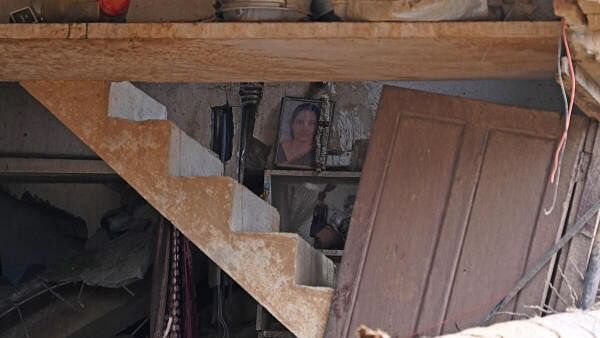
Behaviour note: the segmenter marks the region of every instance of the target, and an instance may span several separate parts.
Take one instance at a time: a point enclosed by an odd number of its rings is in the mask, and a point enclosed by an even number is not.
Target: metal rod
[[[569,227],[564,236],[550,249],[538,261],[531,269],[527,271],[523,277],[519,280],[506,296],[498,302],[480,322],[478,326],[483,326],[491,319],[523,289],[528,283],[552,258],[559,250],[584,228],[587,223],[600,209],[600,199],[593,206],[588,209],[585,213],[573,226]]]
[[[70,282],[64,282],[53,286],[49,288],[45,288],[38,292],[20,301],[13,303],[13,307],[12,305],[9,309],[0,314],[0,318],[4,317],[5,316],[15,310],[16,310],[16,306],[19,306],[24,304],[35,298],[36,298],[47,292],[49,292],[49,289],[53,289],[61,287],[70,284]]]
[[[135,296],[135,293],[128,288],[126,287],[128,286],[122,286],[122,290],[123,289],[129,294],[132,296]]]
[[[25,335],[26,338],[30,338],[30,336],[28,328],[23,316],[23,315],[18,305],[15,304],[15,308],[18,314],[20,321],[21,322],[24,329]]]
[[[583,290],[579,308],[586,310],[595,304],[600,282],[600,232],[597,228],[593,240],[591,253],[585,274],[583,286]],[[600,218],[600,211],[599,216]]]
[[[135,336],[140,329],[149,321],[149,317],[146,317],[131,334],[131,336]]]
[[[48,285],[47,285],[45,281],[42,281],[42,285],[46,288],[49,293],[50,293],[69,307],[76,311],[78,311],[78,309],[65,298]]]
[[[245,168],[247,148],[253,136],[254,126],[258,105],[262,97],[263,83],[241,83],[239,92],[241,103],[241,115],[240,138],[240,145],[238,153],[238,181],[243,184]]]

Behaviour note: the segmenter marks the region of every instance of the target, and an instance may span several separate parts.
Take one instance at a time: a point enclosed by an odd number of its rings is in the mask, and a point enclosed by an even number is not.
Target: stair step
[[[282,276],[289,275],[291,283],[299,286],[323,288],[328,289],[333,287],[335,283],[335,265],[330,259],[316,250],[311,245],[298,235],[294,233],[277,232],[267,233],[263,233],[255,235],[247,233],[240,233],[236,238],[248,240],[254,239],[264,241],[266,246],[274,243],[285,253],[294,256],[288,261],[292,264],[287,264],[276,274]],[[265,267],[272,263],[265,259]]]
[[[276,209],[244,186],[233,180],[235,186],[233,192],[233,198],[232,215],[230,223],[230,230],[237,232],[279,232],[280,220],[280,215]]]
[[[297,254],[297,268],[296,281],[299,285],[333,287],[335,286],[335,266],[333,262],[323,254],[313,248],[310,244],[300,237],[298,235]]]
[[[187,134],[173,123],[169,121],[170,126],[169,171],[172,176],[221,176],[223,172],[223,165],[216,155]],[[108,117],[129,120],[133,123],[151,120],[167,120],[167,111],[165,106],[129,82],[114,82],[110,84],[108,102]]]
[[[156,120],[167,120],[167,110],[165,106],[129,82],[114,82],[110,84],[108,106],[108,117],[127,119],[135,121]]]
[[[169,155],[169,171],[172,176],[223,176],[223,164],[217,156],[174,124],[172,123],[171,129]]]
[[[278,229],[279,217],[275,209],[231,178],[210,176],[222,173],[222,167],[214,155],[167,120],[147,120],[145,113],[110,118],[107,113],[110,84],[104,82],[35,81],[21,84],[117,172],[125,180],[199,248],[214,261],[299,338],[317,338],[323,336],[333,291],[333,263],[314,250],[297,235],[273,232]]]

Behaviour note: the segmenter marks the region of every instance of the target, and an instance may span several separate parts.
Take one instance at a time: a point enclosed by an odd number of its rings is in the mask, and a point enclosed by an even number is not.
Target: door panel
[[[361,323],[383,329],[394,336],[407,337],[416,334],[433,335],[473,326],[508,291],[530,265],[550,247],[559,235],[566,210],[563,202],[568,198],[578,153],[584,137],[587,120],[578,117],[573,120],[568,144],[562,164],[556,207],[548,216],[542,211],[551,204],[556,185],[549,185],[547,181],[556,142],[561,132],[562,124],[558,114],[515,108],[466,99],[397,88],[385,87],[360,185],[328,326],[327,337],[350,337]],[[523,305],[540,305],[544,297],[549,266],[504,310],[511,311],[523,309]]]
[[[453,332],[456,328],[455,322],[461,328],[476,325],[480,318],[460,315],[466,309],[476,309],[484,305],[484,309],[491,308],[503,295],[507,293],[522,274],[535,228],[542,202],[548,174],[548,159],[552,157],[554,144],[554,140],[491,130],[485,150],[482,169],[476,190],[459,263],[454,282],[445,320],[444,332]],[[557,232],[557,224],[553,224],[552,228],[543,230]],[[514,311],[514,305],[510,304],[505,310]]]
[[[404,312],[408,315],[417,316],[412,310],[420,304],[420,299],[426,284],[428,269],[434,250],[434,241],[430,240],[439,230],[445,211],[451,186],[458,149],[461,143],[463,126],[458,124],[408,117],[400,118],[397,138],[392,151],[395,155],[391,161],[389,175],[393,177],[395,185],[384,187],[375,222],[382,225],[373,229],[371,242],[378,255],[367,256],[363,276],[375,276],[379,278],[366,278],[359,288],[357,302],[362,307],[355,309],[355,316],[365,322],[376,322],[380,325],[393,326],[396,321],[396,315],[387,309],[369,301],[369,290],[380,290],[389,295],[388,301],[397,303],[396,311]],[[427,176],[429,180],[417,180],[413,178],[422,175]],[[399,271],[403,272],[395,278]]]

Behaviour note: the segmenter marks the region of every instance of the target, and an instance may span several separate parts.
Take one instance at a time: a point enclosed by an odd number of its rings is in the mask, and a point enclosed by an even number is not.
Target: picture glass
[[[312,169],[315,165],[316,143],[316,136],[318,129],[318,125],[319,117],[323,109],[323,102],[319,100],[312,100],[286,97],[282,101],[278,139],[275,160],[275,165],[279,167],[300,168]]]

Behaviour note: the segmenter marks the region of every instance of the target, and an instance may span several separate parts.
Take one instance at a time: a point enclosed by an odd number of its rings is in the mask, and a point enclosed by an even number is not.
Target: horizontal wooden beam
[[[61,178],[74,179],[78,178],[85,179],[108,178],[114,178],[118,177],[114,171],[102,160],[84,159],[64,159],[28,158],[0,157],[0,180],[5,178],[26,179],[36,178],[40,179],[47,178]]]
[[[560,30],[559,22],[448,22],[396,23],[383,22],[379,23],[178,23],[118,24],[102,23],[80,24],[26,24],[0,25],[0,81],[49,80],[93,80],[166,82],[304,81],[401,80],[473,79],[488,78],[552,78],[555,72],[556,41]]]

